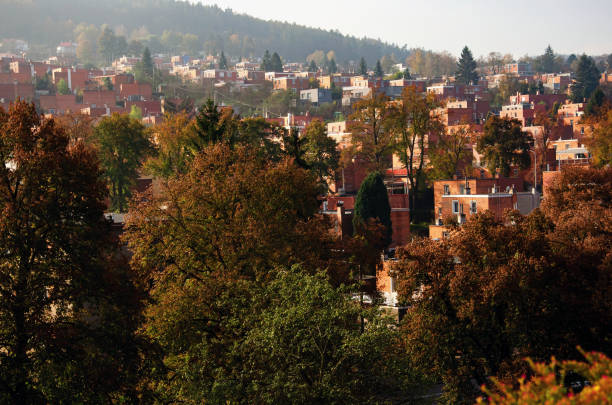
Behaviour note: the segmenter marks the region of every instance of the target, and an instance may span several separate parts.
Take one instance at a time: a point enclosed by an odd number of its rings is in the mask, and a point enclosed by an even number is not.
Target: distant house
[[[313,105],[317,106],[321,104],[328,103],[332,103],[332,97],[331,90],[322,88],[315,89],[300,90],[300,100],[305,102],[309,102]]]

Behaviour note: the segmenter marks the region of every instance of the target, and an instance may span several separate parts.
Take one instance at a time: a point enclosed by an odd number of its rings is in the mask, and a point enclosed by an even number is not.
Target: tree
[[[257,291],[275,278],[278,266],[290,266],[301,262],[305,271],[312,272],[318,268],[327,268],[331,247],[330,223],[319,215],[318,187],[313,176],[286,159],[274,163],[250,146],[217,144],[205,148],[197,155],[185,174],[161,185],[160,196],[147,195],[130,210],[126,239],[133,253],[133,268],[151,287],[151,298],[143,331],[163,348],[167,374],[157,385],[161,397],[168,397],[169,402],[184,401],[193,402],[231,400],[244,401],[254,373],[258,372],[247,359],[253,354],[244,344],[247,334],[257,326],[260,309],[265,303],[258,299]]]
[[[548,364],[529,361],[530,368],[534,376],[530,378],[522,377],[518,380],[518,388],[496,381],[494,389],[484,389],[489,399],[479,398],[477,404],[507,405],[521,403],[540,403],[551,402],[561,405],[569,405],[573,404],[590,405],[602,404],[612,400],[612,388],[609,383],[609,376],[612,372],[612,360],[602,353],[592,352],[583,354],[587,361],[559,361],[554,358]]]
[[[63,78],[59,80],[56,86],[58,94],[64,95],[68,95],[72,93],[71,92],[65,80]]]
[[[415,385],[418,381],[407,365],[405,355],[401,352],[399,335],[391,322],[383,317],[377,308],[370,310],[361,309],[351,297],[348,289],[336,289],[329,282],[324,274],[311,275],[297,267],[290,270],[280,270],[278,275],[263,291],[262,297],[268,302],[261,315],[261,320],[247,335],[245,347],[249,354],[248,371],[250,402],[293,403],[331,403],[351,401],[361,403],[404,401],[415,394]],[[367,320],[363,332],[355,320],[364,316]]]
[[[359,68],[359,74],[364,75],[364,76],[368,74],[368,71],[367,64],[364,58],[363,57],[360,59]]]
[[[383,94],[374,94],[370,98],[357,102],[354,106],[354,112],[350,117],[351,147],[347,148],[343,150],[345,165],[350,160],[357,159],[364,163],[370,171],[379,171],[384,172],[389,165],[391,155],[392,155],[394,139],[392,133],[388,129],[390,110],[388,103],[388,98]]]
[[[332,74],[336,73],[338,69],[334,58],[331,58],[329,61],[328,66],[328,70],[330,74]]]
[[[261,69],[266,72],[272,71],[271,60],[271,56],[268,50],[266,50],[264,55],[262,61]]]
[[[477,394],[472,381],[480,385],[488,384],[488,377],[493,376],[503,381],[514,380],[526,371],[525,356],[541,361],[554,356],[571,359],[579,357],[576,345],[604,352],[610,350],[610,342],[601,334],[612,322],[609,302],[600,302],[599,298],[612,284],[612,269],[606,258],[611,243],[607,234],[612,227],[610,219],[609,187],[612,171],[591,173],[582,170],[563,173],[550,192],[552,199],[544,202],[543,211],[536,211],[526,218],[512,211],[500,222],[490,212],[480,213],[442,241],[414,240],[398,253],[398,261],[392,273],[396,277],[400,303],[410,306],[403,325],[408,353],[423,372],[442,379],[445,384],[445,398],[447,403],[472,403]]]
[[[283,64],[280,57],[278,53],[274,52],[274,53],[271,58],[270,65],[271,71],[276,72],[283,72]]]
[[[132,105],[130,110],[129,117],[134,120],[139,121],[143,120],[142,119],[142,109],[136,105]]]
[[[461,56],[457,64],[456,81],[459,83],[467,85],[474,84],[478,81],[478,75],[476,72],[476,63],[469,48],[465,46],[462,51]]]
[[[409,68],[406,68],[402,73],[402,78],[406,80],[410,80],[411,78],[411,76]]]
[[[601,109],[608,103],[605,93],[598,87],[592,94],[588,101],[587,105],[584,108],[584,116],[587,118],[597,116],[601,114],[606,112],[605,109]]]
[[[608,70],[612,69],[612,54],[609,54],[606,59],[606,63],[608,68]]]
[[[384,72],[382,66],[379,59],[378,59],[375,67],[374,72],[375,77],[380,78],[381,78],[384,76]]]
[[[309,164],[305,160],[305,150],[306,138],[302,136],[297,128],[290,128],[283,136],[283,148],[284,152],[288,157],[292,159],[295,164],[304,169],[308,169],[310,168]]]
[[[186,113],[177,113],[175,114],[167,113],[161,123],[152,128],[152,136],[155,141],[155,152],[146,162],[145,166],[148,171],[154,175],[166,179],[178,175],[183,175],[187,170],[190,160],[191,154],[189,148],[193,141],[195,136],[195,130],[194,125]]]
[[[431,165],[431,172],[430,177],[433,179],[451,179],[463,169],[465,176],[469,176],[471,172],[471,167],[473,156],[471,147],[467,147],[472,143],[473,133],[469,125],[463,125],[458,129],[446,134],[441,134],[436,144],[432,146],[428,154]]]
[[[593,92],[597,87],[599,83],[599,79],[600,75],[593,59],[583,54],[578,60],[578,65],[575,74],[575,80],[571,87],[571,98],[573,102],[582,102],[590,97]]]
[[[317,72],[318,70],[317,66],[314,60],[315,59],[311,60],[309,66],[308,71],[311,72]]]
[[[522,131],[522,126],[519,120],[514,119],[500,118],[492,115],[486,122],[484,126],[484,132],[477,142],[477,152],[483,155],[483,159],[489,170],[493,176],[499,168],[499,174],[505,178],[509,175],[511,165],[515,165],[522,169],[528,168],[531,162],[529,152],[534,139],[527,133]]]
[[[540,58],[540,70],[544,73],[553,73],[556,69],[556,58],[553,50],[549,44],[544,53]]]
[[[140,293],[123,260],[117,254],[117,243],[111,236],[109,224],[103,216],[106,187],[101,178],[95,153],[81,142],[71,143],[64,131],[51,120],[41,119],[32,105],[17,101],[8,111],[0,110],[0,209],[3,213],[0,217],[0,327],[0,402],[20,404],[31,403],[67,403],[76,401],[86,403],[133,401],[137,398],[137,383],[147,372],[138,359],[145,354],[135,333],[142,304]]]
[[[322,185],[324,190],[327,191],[327,181],[333,178],[339,165],[339,160],[340,154],[338,150],[337,142],[334,139],[327,136],[327,127],[321,120],[314,120],[305,128],[304,133],[305,143],[304,148],[305,150],[304,159],[306,163],[317,177],[319,184]]]
[[[362,233],[366,230],[368,222],[371,219],[380,223],[385,227],[384,239],[381,247],[386,248],[391,242],[392,235],[391,210],[388,197],[388,192],[384,182],[383,175],[379,172],[371,172],[364,180],[361,185],[355,201],[355,207],[353,217],[353,226],[357,233]]]
[[[141,60],[143,72],[147,78],[152,79],[153,77],[154,70],[154,66],[150,51],[148,47],[145,47],[145,48],[142,55],[142,62]]]
[[[131,195],[130,189],[133,185],[138,174],[137,170],[142,164],[150,149],[150,145],[145,128],[140,122],[126,115],[114,114],[112,116],[103,118],[94,130],[94,140],[97,147],[102,169],[109,185],[110,193],[110,209],[116,212],[126,212],[128,207],[128,200]]]
[[[223,52],[221,52],[221,55],[219,61],[219,69],[225,70],[228,69],[228,65],[227,60]]]
[[[115,35],[113,30],[106,26],[98,39],[98,47],[99,53],[103,56],[106,63],[109,64],[117,54],[114,54],[115,42]]]
[[[612,110],[608,110],[606,114],[596,121],[595,127],[592,135],[586,138],[586,143],[592,155],[594,165],[600,167],[608,166],[612,165]]]
[[[105,77],[104,80],[104,86],[107,90],[111,90],[111,92],[114,88],[112,81],[111,81],[110,77]]]
[[[206,146],[222,142],[232,143],[229,121],[231,117],[231,113],[224,115],[212,99],[208,99],[206,103],[202,105],[198,113],[195,118],[195,137],[191,148],[194,155]]]
[[[402,93],[401,103],[397,103],[391,110],[389,125],[389,129],[392,133],[394,138],[394,148],[400,160],[407,171],[407,178],[410,185],[412,208],[416,208],[416,194],[424,180],[424,174],[427,145],[429,136],[440,137],[444,132],[444,127],[435,110],[442,106],[433,94],[420,94],[414,86],[407,86]]]

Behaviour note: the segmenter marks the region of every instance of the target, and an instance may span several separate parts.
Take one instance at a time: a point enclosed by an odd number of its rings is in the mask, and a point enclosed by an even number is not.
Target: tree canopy
[[[511,166],[515,165],[521,169],[529,168],[530,162],[530,150],[533,144],[533,139],[530,134],[523,131],[521,123],[515,119],[500,118],[492,115],[485,123],[483,135],[478,139],[476,147],[477,151],[482,154],[485,163],[491,174],[495,174],[499,170],[500,175],[506,177],[509,175]]]
[[[465,46],[462,51],[461,56],[457,64],[456,81],[463,84],[468,85],[475,84],[478,80],[478,75],[476,72],[476,63],[469,48]]]

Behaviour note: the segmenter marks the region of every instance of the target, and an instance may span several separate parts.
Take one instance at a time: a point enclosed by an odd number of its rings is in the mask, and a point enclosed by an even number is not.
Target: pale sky
[[[216,4],[223,9],[230,8],[236,13],[245,13],[262,19],[284,21],[341,32],[359,37],[366,36],[401,45],[407,44],[408,48],[417,47],[439,51],[446,50],[457,56],[464,45],[468,45],[475,56],[485,55],[492,51],[511,53],[516,57],[542,54],[549,42],[555,52],[563,54],[584,53],[595,55],[612,53],[612,0],[454,0],[389,0],[385,1],[361,0],[311,0],[303,1],[279,0],[191,0],[201,2],[207,5]]]

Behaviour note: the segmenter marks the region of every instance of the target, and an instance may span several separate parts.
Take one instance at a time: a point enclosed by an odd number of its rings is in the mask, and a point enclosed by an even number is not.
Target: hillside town
[[[334,50],[315,50],[303,60],[292,60],[271,49],[260,56],[239,57],[219,49],[163,52],[129,44],[105,25],[99,40],[125,44],[85,60],[82,41],[66,38],[48,58],[34,58],[27,40],[10,38],[0,42],[0,195],[0,388],[0,403],[446,403],[451,404],[572,403],[597,404],[610,400],[610,335],[612,144],[612,56],[560,55],[549,44],[539,56],[517,58],[495,52],[475,58],[468,45],[453,55],[405,49],[406,59],[389,54],[375,60],[337,60]],[[549,402],[511,402],[518,395],[556,398]],[[561,402],[582,392],[586,402]]]
[[[327,178],[328,192],[321,196],[321,213],[337,216],[340,232],[352,234],[352,217],[357,193],[369,170],[368,162],[353,149],[354,112],[380,97],[383,104],[393,105],[405,103],[406,91],[435,100],[429,115],[441,125],[434,130],[414,135],[423,138],[411,146],[412,169],[408,170],[400,151],[389,151],[383,173],[391,205],[392,238],[389,253],[412,240],[411,223],[416,225],[420,235],[427,234],[421,221],[429,219],[428,236],[435,240],[447,237],[454,226],[463,224],[474,214],[488,210],[501,220],[507,210],[517,210],[525,216],[538,208],[555,176],[566,166],[590,166],[593,159],[585,140],[592,132],[594,126],[583,120],[589,97],[574,97],[576,72],[535,73],[530,63],[516,62],[476,69],[469,48],[464,49],[472,68],[473,78],[445,77],[412,77],[407,66],[401,63],[390,66],[385,74],[379,60],[373,70],[369,70],[362,59],[358,73],[353,69],[339,70],[333,58],[320,68],[314,63],[285,62],[276,54],[253,60],[228,61],[223,53],[202,58],[185,55],[151,55],[146,49],[144,57],[121,56],[104,68],[87,68],[77,63],[75,43],[63,42],[57,46],[57,55],[44,61],[34,61],[15,54],[0,54],[0,106],[7,110],[12,102],[22,100],[35,103],[37,110],[46,117],[82,115],[91,119],[91,125],[113,114],[124,114],[135,117],[148,127],[160,125],[168,115],[182,110],[196,115],[200,108],[194,100],[214,99],[218,109],[260,117],[282,130],[302,134],[315,120],[325,124],[327,136],[335,141],[339,152],[354,151],[351,161],[340,166]],[[530,157],[525,164],[512,161],[507,168],[492,168],[477,148],[477,140],[483,137],[486,124],[492,117],[516,121],[529,141],[529,149],[521,152]],[[434,143],[446,144],[450,140],[459,142],[455,160],[444,176],[431,175],[421,187],[429,188],[428,206],[410,204],[409,194],[414,193],[410,175],[417,170],[424,175],[432,171],[431,154],[438,153]],[[287,114],[274,113],[261,99],[261,106],[253,106],[241,101],[241,94],[267,88],[271,95],[285,94]],[[391,307],[398,305],[388,272],[381,269],[377,275],[377,285]],[[164,78],[192,88],[187,96],[176,95],[176,88],[164,83]],[[607,89],[612,77],[605,68],[594,85]],[[142,190],[157,180],[142,173],[138,185]],[[494,107],[492,97],[503,95],[501,106]],[[418,212],[418,223],[411,217],[411,209]],[[517,92],[509,92],[512,83]],[[316,114],[325,108],[325,114]]]

